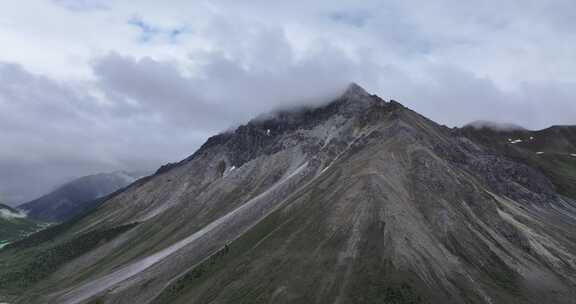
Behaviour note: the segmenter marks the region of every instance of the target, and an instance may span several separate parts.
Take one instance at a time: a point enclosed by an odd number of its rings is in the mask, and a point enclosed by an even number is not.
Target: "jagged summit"
[[[376,95],[370,94],[363,88],[352,81],[347,87],[338,97],[332,100],[328,100],[324,103],[319,105],[277,110],[267,114],[258,117],[250,121],[247,125],[259,126],[263,127],[267,130],[271,125],[277,124],[294,128],[308,128],[333,115],[342,115],[347,117],[366,114],[366,110],[375,106],[383,107],[393,105],[401,105],[395,101],[387,102]]]
[[[351,83],[340,97],[333,102],[337,107],[339,113],[345,116],[349,117],[355,115],[362,115],[368,109],[376,105],[382,106],[387,103],[377,96],[369,94],[364,88],[355,83]]]
[[[371,96],[365,89],[356,83],[354,82],[353,82],[349,84],[347,88],[341,96],[341,98],[355,99],[359,99]]]
[[[326,102],[318,105],[303,106],[294,108],[280,109],[263,116],[263,118],[257,118],[249,122],[256,124],[260,122],[265,124],[266,120],[275,121],[289,121],[292,123],[307,123],[301,118],[312,118],[312,116],[324,116],[340,114],[360,114],[359,111],[377,103],[387,103],[375,95],[370,94],[363,88],[352,81],[339,96],[331,100],[326,100]],[[356,113],[350,110],[356,109]]]
[[[355,83],[351,83],[339,97],[322,105],[279,110],[258,117],[232,131],[225,132],[212,137],[195,153],[183,162],[189,161],[215,145],[222,145],[228,148],[232,165],[239,166],[261,153],[270,154],[281,148],[277,143],[279,136],[297,130],[308,130],[333,119],[364,120],[379,113],[391,112],[404,107],[396,101],[387,102],[376,95],[369,94],[365,89]],[[164,172],[182,163],[169,164],[159,169],[158,173]]]

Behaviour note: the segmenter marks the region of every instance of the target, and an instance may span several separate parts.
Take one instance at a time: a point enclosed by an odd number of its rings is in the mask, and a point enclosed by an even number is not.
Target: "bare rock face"
[[[79,219],[49,230],[27,242],[18,243],[0,252],[0,260],[11,265],[0,277],[0,293],[15,303],[418,303],[573,303],[576,287],[576,200],[559,192],[553,178],[531,163],[502,154],[473,136],[442,127],[395,102],[387,102],[353,84],[340,98],[322,107],[282,112],[252,121],[236,130],[210,138],[196,153],[181,162],[163,168],[155,174],[106,199],[98,208]],[[47,259],[40,268],[50,271],[34,271],[34,257],[47,253],[58,253],[65,257]]]

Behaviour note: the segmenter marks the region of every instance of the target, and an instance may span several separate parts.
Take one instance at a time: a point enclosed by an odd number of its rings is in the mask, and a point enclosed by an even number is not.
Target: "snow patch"
[[[569,156],[576,157],[576,153],[571,153],[573,154],[569,154],[571,155]]]
[[[540,151],[536,152],[537,156],[538,155],[544,154],[544,152]]]
[[[270,136],[271,131],[272,130],[268,129],[266,131],[266,136]]]
[[[508,139],[509,143],[514,144],[520,143],[524,141],[521,139]]]

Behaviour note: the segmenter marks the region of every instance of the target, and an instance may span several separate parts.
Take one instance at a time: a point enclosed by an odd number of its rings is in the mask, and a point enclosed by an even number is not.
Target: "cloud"
[[[484,1],[472,4],[454,0],[428,1],[419,0],[389,1],[363,0],[269,2],[261,0],[242,1],[218,0],[208,2],[175,0],[168,1],[54,0],[29,3],[9,2],[0,15],[0,141],[5,149],[0,149],[0,195],[12,201],[26,200],[74,177],[104,171],[148,168],[183,158],[192,153],[208,136],[276,108],[305,103],[318,104],[331,98],[350,81],[355,81],[386,99],[393,98],[440,123],[452,126],[480,120],[514,123],[529,128],[542,128],[552,124],[576,124],[575,22],[570,13],[576,10],[576,2],[565,0],[543,1]]]
[[[326,42],[320,42],[298,55],[281,30],[265,29],[244,33],[229,24],[220,24],[219,34],[242,37],[239,41],[217,41],[224,45],[216,51],[190,52],[189,59],[200,64],[187,67],[171,61],[158,60],[148,57],[141,58],[111,53],[93,60],[94,73],[100,87],[110,100],[114,100],[116,104],[133,104],[132,110],[158,114],[165,122],[192,127],[197,129],[220,128],[245,121],[258,114],[280,107],[297,104],[323,103],[332,98],[353,79],[360,81],[378,68],[375,63],[351,59],[339,49]],[[217,40],[218,32],[212,35]]]
[[[328,15],[330,19],[334,20],[335,22],[339,22],[356,27],[364,27],[369,19],[373,17],[373,16],[370,12],[361,10],[353,12],[347,11],[342,11],[334,12]]]
[[[177,43],[180,36],[192,32],[189,28],[183,25],[165,28],[158,26],[152,24],[145,21],[139,17],[135,16],[130,18],[127,23],[137,28],[141,33],[139,39],[140,42],[145,43],[156,42],[173,43]]]
[[[93,78],[85,81],[59,81],[53,78],[28,71],[18,64],[0,63],[0,142],[16,149],[0,151],[0,191],[8,201],[25,201],[41,194],[55,185],[80,175],[103,171],[149,169],[170,161],[176,161],[189,155],[209,136],[279,107],[326,102],[335,96],[351,79],[360,78],[367,69],[359,69],[357,65],[366,63],[352,60],[337,48],[325,42],[321,42],[297,56],[281,30],[263,29],[249,34],[238,32],[249,42],[226,48],[226,54],[219,50],[190,52],[189,59],[200,64],[183,65],[179,62],[145,57],[139,58],[114,52],[95,57],[91,63]],[[233,30],[230,24],[220,24],[222,33]]]
[[[104,9],[108,8],[108,0],[51,0],[56,4],[70,10],[75,11],[87,11]]]
[[[0,150],[0,199],[12,202],[20,202],[31,199],[44,193],[56,185],[76,177],[92,173],[123,169],[127,170],[152,169],[169,160],[175,161],[186,156],[210,134],[206,128],[200,131],[183,129],[172,125],[166,126],[155,119],[154,114],[127,110],[128,105],[101,101],[92,91],[100,92],[94,83],[61,83],[47,77],[28,72],[19,65],[0,63],[0,141],[4,148]],[[170,137],[165,136],[172,133]]]

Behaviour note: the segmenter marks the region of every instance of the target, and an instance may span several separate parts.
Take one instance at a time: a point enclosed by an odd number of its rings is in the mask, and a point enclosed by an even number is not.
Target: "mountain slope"
[[[557,193],[553,182],[537,169],[494,152],[491,148],[440,126],[393,101],[386,102],[353,84],[339,99],[323,107],[280,113],[272,119],[253,121],[230,133],[216,135],[188,159],[166,167],[105,200],[95,211],[62,226],[49,229],[31,245],[21,242],[0,252],[0,260],[11,266],[0,278],[0,290],[14,303],[423,303],[572,303],[576,282],[576,201]],[[44,272],[38,271],[34,260],[46,252],[65,257],[43,260]]]
[[[465,136],[486,146],[493,150],[494,152],[527,164],[538,169],[551,179],[559,193],[576,199],[576,126],[553,126],[539,131],[521,130],[506,130],[483,127],[473,127],[469,126],[455,131],[458,135]]]
[[[17,207],[27,213],[28,217],[38,220],[50,222],[61,222],[70,219],[86,210],[92,209],[97,199],[120,189],[128,185],[141,176],[139,173],[113,172],[111,173],[104,173],[87,176],[76,179],[37,199]]]
[[[6,205],[0,204],[0,247],[6,244],[22,238],[26,235],[33,232],[38,230],[41,226],[40,227],[40,223],[27,219],[24,214],[22,214],[17,210],[10,207]]]

